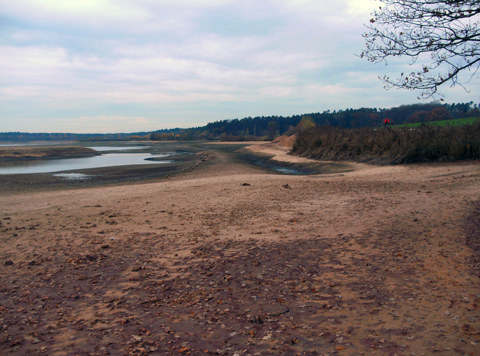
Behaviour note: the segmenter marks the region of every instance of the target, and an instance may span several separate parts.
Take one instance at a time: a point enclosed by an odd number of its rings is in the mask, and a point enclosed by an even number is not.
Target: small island
[[[12,147],[0,148],[0,161],[32,160],[41,159],[75,158],[96,156],[100,154],[95,150],[90,148],[74,146],[66,147],[58,147],[47,146],[43,147]]]

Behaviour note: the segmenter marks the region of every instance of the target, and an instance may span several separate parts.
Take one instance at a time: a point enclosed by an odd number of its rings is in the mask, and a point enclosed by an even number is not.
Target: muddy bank
[[[244,143],[246,144],[228,143],[217,143],[211,144],[207,143],[203,146],[230,154],[232,160],[236,162],[254,166],[262,170],[266,173],[292,175],[306,175],[329,174],[334,174],[350,172],[358,168],[349,162],[322,162],[295,156],[289,154],[290,148],[273,142],[269,143],[259,142]]]
[[[194,171],[207,175],[212,174],[228,173],[236,170],[240,167],[251,172],[294,175],[323,174],[330,174],[348,172],[354,170],[349,163],[329,163],[313,161],[281,160],[272,152],[271,146],[261,145],[260,149],[251,149],[251,143],[226,143],[196,142],[176,143],[153,143],[152,147],[145,145],[144,149],[137,150],[133,152],[148,152],[152,153],[175,152],[175,156],[171,156],[171,162],[164,164],[150,164],[146,160],[144,165],[136,165],[62,171],[61,174],[55,173],[20,174],[0,175],[0,194],[6,194],[39,190],[49,190],[106,186],[112,185],[145,183],[170,179],[175,176],[185,176]],[[57,149],[39,147],[46,152]],[[153,158],[149,160],[164,160],[164,158]],[[286,147],[276,153],[286,152]],[[119,148],[112,146],[112,152]],[[80,147],[75,147],[79,150],[86,148]]]
[[[21,192],[77,188],[82,188],[120,184],[130,184],[168,178],[174,175],[178,175],[194,169],[196,164],[202,161],[198,155],[179,155],[174,162],[160,165],[156,164],[152,164],[138,165],[84,169],[69,171],[63,171],[59,173],[19,174],[0,175],[0,194],[7,194],[15,192]]]
[[[53,147],[0,147],[0,161],[18,161],[27,160],[48,159],[71,158],[91,157],[92,156],[99,155],[99,153],[93,149],[85,147],[74,146],[70,147],[58,147]]]

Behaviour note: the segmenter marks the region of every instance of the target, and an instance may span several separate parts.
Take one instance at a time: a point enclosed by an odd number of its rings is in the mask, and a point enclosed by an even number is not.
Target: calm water
[[[154,164],[163,164],[170,163],[170,160],[152,161],[145,159],[150,158],[159,158],[172,156],[173,153],[158,154],[142,153],[112,153],[98,156],[83,158],[56,159],[48,160],[39,160],[8,162],[2,162],[0,166],[0,174],[20,174],[43,173],[49,173],[73,170],[129,165]],[[108,150],[117,150],[117,147],[109,147]]]

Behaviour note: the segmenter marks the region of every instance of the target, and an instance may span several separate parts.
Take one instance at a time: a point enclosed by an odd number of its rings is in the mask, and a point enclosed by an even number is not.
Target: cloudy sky
[[[371,107],[384,108],[417,102],[418,93],[399,90],[385,91],[377,76],[409,71],[408,60],[402,59],[388,65],[370,63],[357,57],[364,45],[361,35],[373,9],[380,4],[370,0],[170,0],[0,0],[0,131],[101,133],[147,131],[167,128],[200,126],[212,121],[266,115],[288,115],[350,108]],[[478,101],[480,90],[471,85],[469,94],[459,87],[442,89],[446,102]]]

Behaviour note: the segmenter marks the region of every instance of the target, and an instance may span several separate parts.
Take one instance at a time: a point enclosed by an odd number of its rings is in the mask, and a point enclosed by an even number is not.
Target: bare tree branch
[[[360,55],[373,63],[383,62],[392,57],[408,57],[412,58],[412,64],[416,63],[420,56],[426,54],[430,54],[430,62],[421,65],[422,70],[405,75],[403,74],[397,79],[392,79],[387,76],[381,77],[387,89],[395,87],[422,91],[422,96],[428,98],[437,93],[438,87],[446,83],[452,86],[459,85],[463,86],[458,80],[458,74],[463,71],[470,70],[476,73],[480,65],[480,0],[378,0],[384,5],[372,13],[372,18],[367,26],[368,31],[362,35],[366,41],[366,47]]]

